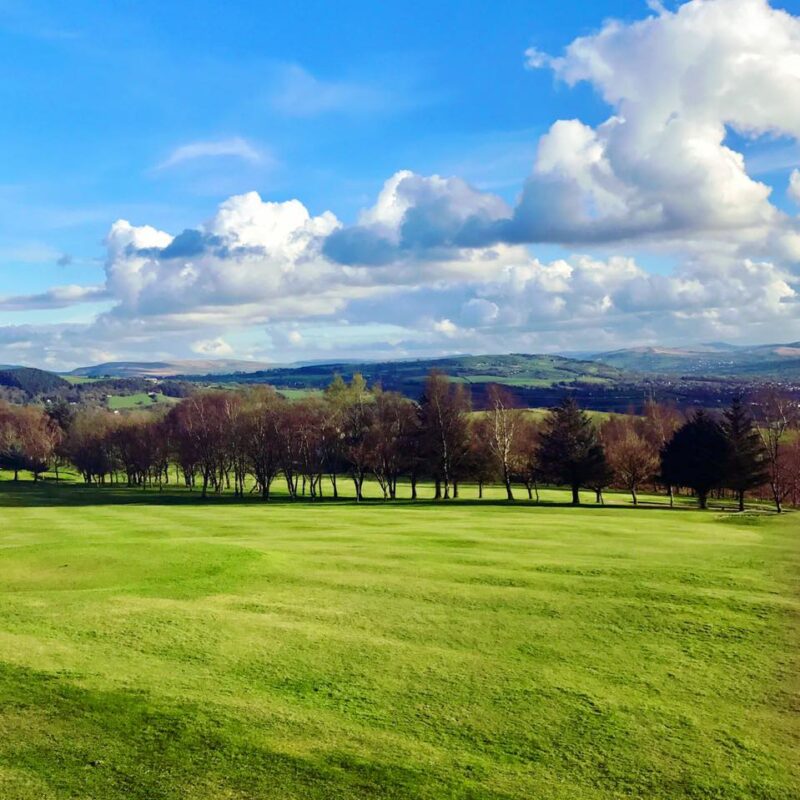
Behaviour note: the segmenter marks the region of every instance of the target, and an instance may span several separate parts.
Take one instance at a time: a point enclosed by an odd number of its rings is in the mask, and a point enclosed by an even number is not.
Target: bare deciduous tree
[[[786,445],[788,431],[798,423],[799,416],[797,403],[784,393],[777,390],[772,389],[761,394],[757,404],[757,427],[764,449],[767,480],[777,512],[782,513],[784,501],[791,491],[792,481],[790,466],[791,459],[784,458],[784,450]]]
[[[658,473],[659,463],[658,451],[654,446],[642,433],[640,421],[632,417],[613,416],[601,425],[601,437],[603,441],[608,461],[616,481],[631,493],[633,505],[638,505],[638,492],[640,485],[652,479]]]
[[[513,501],[512,479],[514,468],[514,457],[516,440],[521,422],[522,411],[517,408],[513,397],[507,389],[494,384],[489,387],[488,396],[488,405],[489,435],[486,442],[487,446],[497,462],[501,478],[505,488],[507,499]]]
[[[468,415],[471,405],[466,387],[460,383],[453,383],[444,375],[434,371],[428,377],[420,404],[420,422],[425,434],[425,445],[436,487],[436,499],[449,499],[452,486],[454,496],[456,496],[459,471],[466,461],[469,452]]]

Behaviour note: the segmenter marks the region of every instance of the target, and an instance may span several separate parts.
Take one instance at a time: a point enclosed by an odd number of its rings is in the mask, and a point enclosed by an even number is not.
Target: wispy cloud
[[[169,156],[155,167],[156,171],[165,170],[189,162],[201,159],[234,158],[254,164],[265,164],[272,161],[272,157],[240,136],[224,139],[192,142],[179,146],[172,151]]]
[[[330,113],[360,113],[378,111],[390,111],[403,104],[393,89],[356,81],[344,80],[327,80],[318,78],[296,63],[281,66],[277,71],[269,102],[274,109],[285,116],[300,117],[310,117]]]
[[[27,295],[0,297],[0,310],[7,311],[23,311],[64,308],[83,303],[95,302],[107,299],[111,296],[105,286],[101,285],[90,286],[68,285],[54,287],[42,293]]]
[[[784,142],[776,143],[772,141],[767,141],[757,148],[753,148],[745,155],[748,172],[753,175],[763,176],[793,168],[800,164],[800,144],[793,142],[788,143]]]

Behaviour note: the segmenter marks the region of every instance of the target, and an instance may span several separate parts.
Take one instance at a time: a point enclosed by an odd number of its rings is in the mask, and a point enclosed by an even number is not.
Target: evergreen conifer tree
[[[691,488],[696,494],[701,508],[706,508],[708,495],[711,490],[724,484],[728,468],[730,448],[726,437],[720,425],[705,412],[700,410],[680,428],[662,450],[661,457],[661,466],[662,478],[666,484]]]
[[[766,468],[764,448],[753,421],[743,403],[741,397],[737,395],[733,400],[730,407],[725,411],[722,429],[727,439],[730,451],[725,484],[736,492],[740,511],[744,511],[744,499],[746,491],[763,484],[768,480],[768,473]]]
[[[551,410],[545,420],[537,453],[537,459],[543,478],[557,484],[570,486],[572,493],[572,504],[580,504],[579,492],[580,487],[592,487],[599,481],[604,481],[608,471],[604,450],[592,420],[577,404],[572,398],[565,398],[560,404]]]

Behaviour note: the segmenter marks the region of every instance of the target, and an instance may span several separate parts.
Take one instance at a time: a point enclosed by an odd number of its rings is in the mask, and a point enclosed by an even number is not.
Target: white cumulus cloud
[[[191,348],[195,353],[208,356],[219,357],[233,355],[234,351],[230,344],[220,337],[212,339],[199,340],[193,343]]]
[[[56,287],[38,294],[0,299],[2,311],[55,308],[102,299],[112,307],[86,326],[0,326],[0,351],[38,353],[42,359],[73,359],[82,342],[113,342],[116,354],[162,353],[164,347],[212,355],[232,355],[229,332],[258,330],[277,349],[291,346],[295,355],[356,347],[363,353],[372,336],[382,355],[407,354],[438,348],[506,351],[601,348],[657,341],[724,339],[763,341],[800,338],[800,219],[772,203],[771,189],[744,159],[742,141],[779,139],[785,172],[800,140],[800,19],[761,0],[693,0],[671,9],[652,2],[649,15],[637,22],[609,21],[553,57],[531,47],[526,54],[527,67],[552,70],[567,86],[588,82],[608,105],[607,120],[597,124],[578,119],[555,120],[540,138],[529,173],[520,176],[521,193],[513,205],[460,179],[401,170],[390,176],[353,225],[344,226],[331,211],[313,216],[300,200],[272,202],[253,192],[231,196],[205,223],[178,233],[118,220],[107,234],[104,285]],[[273,103],[287,114],[306,116],[383,102],[360,84],[321,81],[298,67],[285,70],[273,88]],[[264,155],[243,139],[191,143],[173,151],[162,167],[222,155],[254,162]],[[785,196],[800,203],[800,169],[792,170]],[[559,245],[563,257],[536,258],[539,244]]]
[[[735,235],[743,229],[763,229],[778,222],[778,214],[769,201],[770,188],[748,175],[742,155],[726,143],[728,129],[750,138],[765,134],[800,138],[800,20],[772,7],[764,0],[696,0],[630,25],[611,20],[597,33],[574,40],[561,57],[536,60],[571,86],[584,80],[594,86],[613,110],[613,116],[595,129],[575,120],[556,122],[540,142],[538,156],[516,215],[516,236],[527,240],[587,241],[620,240],[638,236]]]
[[[795,168],[792,172],[790,176],[788,190],[789,197],[800,206],[800,170]],[[799,256],[797,260],[800,260]]]

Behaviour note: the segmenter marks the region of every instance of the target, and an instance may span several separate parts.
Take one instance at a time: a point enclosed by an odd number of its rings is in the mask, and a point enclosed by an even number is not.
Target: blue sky
[[[654,15],[680,12],[678,2],[661,11],[642,2],[478,3],[450,2],[303,2],[292,6],[249,2],[49,2],[0,0],[0,149],[0,296],[31,299],[61,286],[106,287],[75,302],[15,302],[0,310],[0,327],[35,326],[37,339],[26,349],[14,336],[17,352],[38,363],[81,361],[79,330],[109,311],[119,319],[126,301],[109,288],[106,236],[118,218],[174,234],[205,224],[228,198],[254,191],[265,201],[300,200],[313,218],[330,210],[344,227],[353,227],[393,174],[405,169],[421,176],[454,176],[514,207],[536,160],[541,138],[556,121],[576,119],[593,131],[618,110],[604,96],[599,75],[572,81],[556,64],[526,68],[526,49],[556,56],[580,36],[595,37],[611,17],[623,28]],[[220,354],[283,360],[325,354],[309,344],[348,324],[358,328],[330,346],[330,354],[369,355],[444,352],[470,341],[471,349],[518,350],[516,331],[528,336],[548,314],[515,329],[516,311],[494,332],[456,321],[453,309],[489,296],[494,275],[478,281],[471,273],[444,288],[449,272],[394,288],[390,306],[410,309],[393,337],[386,337],[380,291],[368,299],[338,290],[329,313],[252,313],[196,319],[192,334],[186,319],[175,321],[175,351],[158,345],[160,355]],[[508,241],[542,263],[580,255],[597,259],[632,258],[648,273],[666,276],[701,257],[665,236],[602,236],[589,244],[583,235],[558,234],[550,239],[537,230],[529,235],[508,234]],[[757,121],[758,135],[733,125],[725,145],[747,157],[749,178],[772,188],[771,207],[792,217],[797,213],[786,187],[799,160],[794,121]],[[558,336],[527,339],[542,349],[590,346],[599,323],[610,344],[631,334],[593,320],[581,337],[581,314],[558,323]],[[151,344],[111,340],[102,350],[108,356],[148,355]],[[70,325],[70,346],[49,346],[46,325]],[[441,295],[449,317],[432,308],[423,322],[410,310]],[[766,258],[791,271],[791,259],[755,247],[742,258]],[[471,333],[463,342],[434,335],[444,321]],[[797,18],[800,2],[762,4],[767,14],[782,9]],[[439,251],[425,255],[426,275],[451,258]],[[163,320],[137,298],[135,320]],[[404,334],[423,324],[435,331],[427,342]],[[756,325],[745,337],[768,339],[774,331]],[[649,339],[672,331],[667,323],[648,328]],[[620,313],[655,313],[658,309],[625,308],[614,298]],[[195,342],[219,340],[224,346],[192,349]],[[707,331],[700,325],[679,335],[690,339]],[[102,354],[87,344],[85,359]],[[288,352],[286,330],[298,346]],[[209,314],[208,296],[197,308]],[[415,265],[424,260],[415,244]],[[574,336],[563,335],[572,319]],[[396,263],[408,263],[404,248]]]

